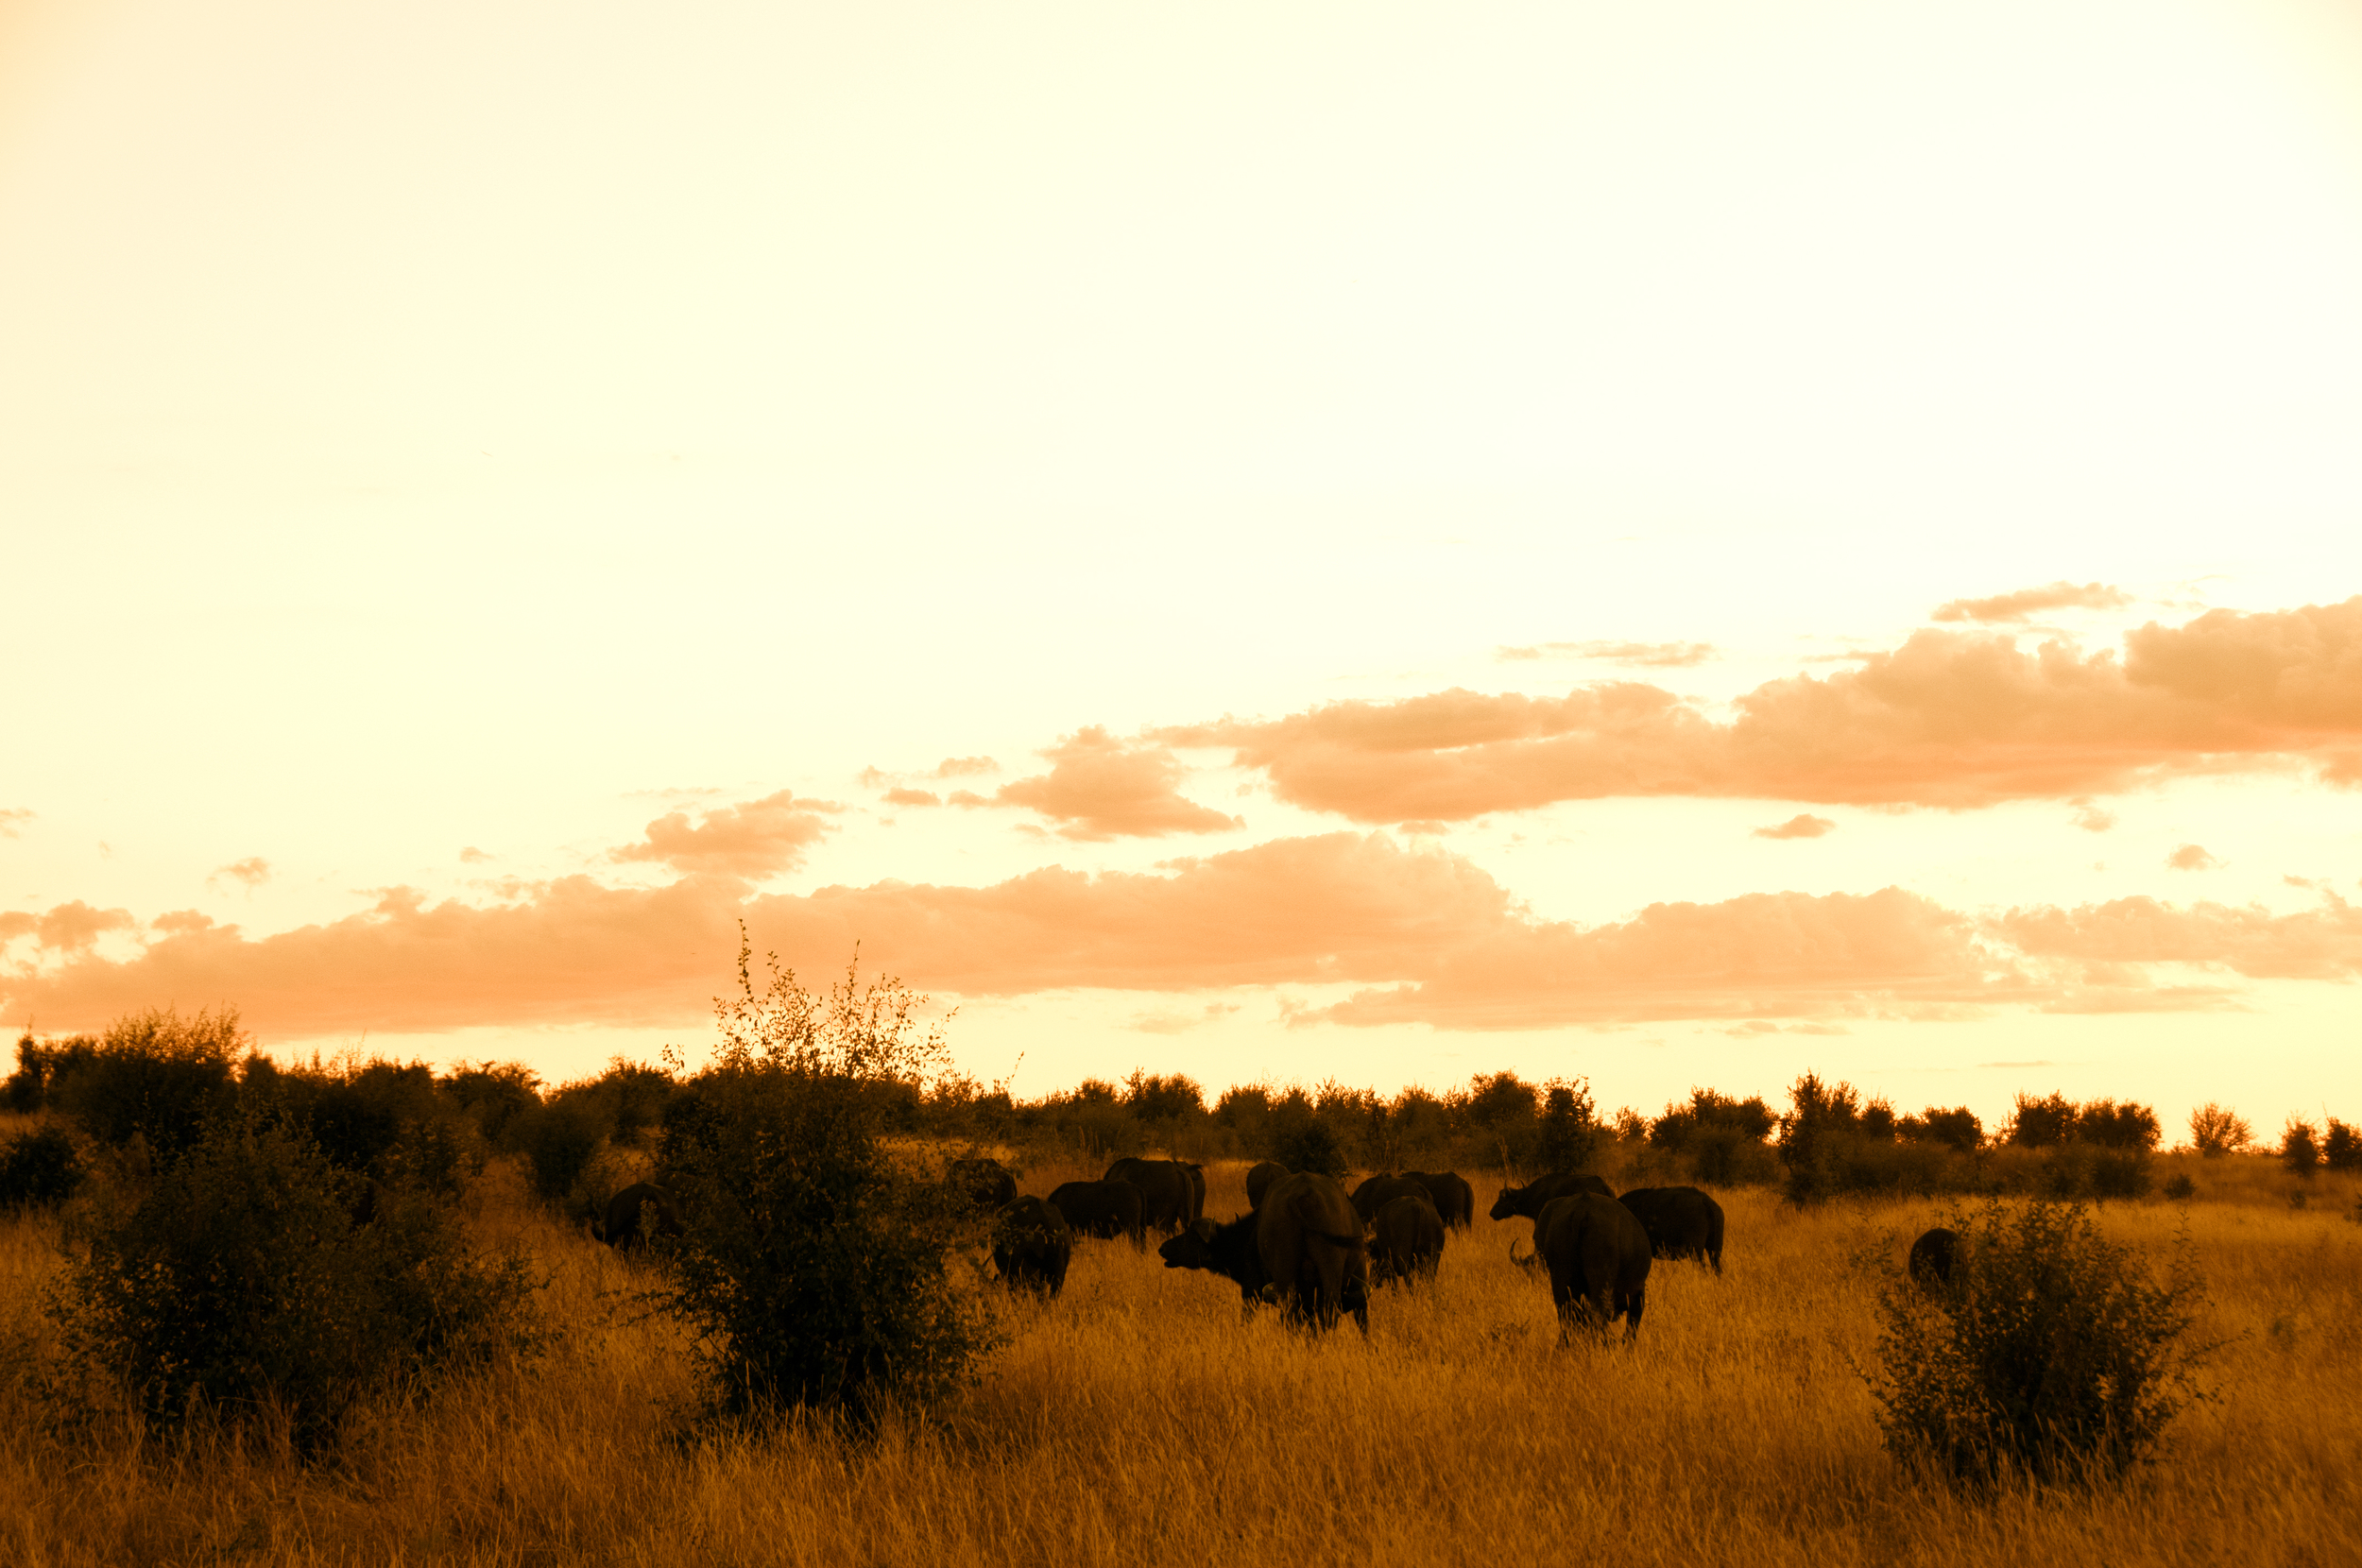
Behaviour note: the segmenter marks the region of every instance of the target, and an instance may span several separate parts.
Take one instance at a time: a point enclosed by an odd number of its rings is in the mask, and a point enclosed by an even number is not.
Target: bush
[[[2334,1117],[2328,1117],[2322,1150],[2324,1162],[2332,1170],[2348,1171],[2362,1167],[2362,1135],[2353,1127]]]
[[[156,1155],[168,1158],[193,1142],[207,1121],[229,1111],[235,1098],[234,1065],[245,1043],[235,1009],[226,1008],[183,1018],[168,1007],[117,1019],[87,1057],[52,1066],[48,1097],[101,1143],[119,1147],[140,1136]]]
[[[1597,1150],[1607,1139],[1607,1131],[1600,1123],[1585,1079],[1569,1082],[1553,1079],[1545,1085],[1542,1110],[1536,1125],[1534,1154],[1536,1164],[1548,1170],[1583,1171],[1591,1167]]]
[[[2182,1252],[2166,1285],[2158,1287],[2138,1256],[2103,1239],[2080,1204],[2030,1203],[2013,1213],[1992,1202],[1948,1220],[1965,1243],[1948,1286],[1929,1291],[1891,1264],[1879,1299],[1879,1373],[1872,1378],[1888,1447],[1899,1455],[1925,1456],[1958,1480],[1987,1481],[2014,1471],[2053,1481],[2126,1469],[2151,1451],[2173,1416],[2198,1396],[2192,1373],[2204,1353],[2184,1343],[2202,1292]]]
[[[1963,1154],[1974,1153],[1982,1142],[1983,1130],[1980,1118],[1967,1107],[1945,1109],[1930,1106],[1918,1116],[1902,1118],[1897,1125],[1897,1135],[1906,1141],[1933,1143]]]
[[[1329,1123],[1306,1107],[1300,1110],[1283,1101],[1264,1122],[1264,1141],[1258,1152],[1261,1158],[1277,1161],[1292,1171],[1310,1172],[1342,1179],[1350,1170],[1350,1160],[1343,1142]]]
[[[547,1202],[562,1204],[575,1191],[604,1143],[607,1129],[591,1106],[578,1101],[534,1106],[512,1117],[507,1124],[505,1144],[526,1158],[534,1193]]]
[[[2308,1179],[2315,1175],[2322,1160],[2318,1136],[2309,1122],[2292,1116],[2285,1124],[2279,1156],[2283,1164],[2294,1174]]]
[[[57,1205],[72,1197],[87,1176],[72,1139],[60,1128],[50,1126],[12,1138],[0,1153],[0,1210]]]
[[[2247,1147],[2252,1140],[2251,1125],[2228,1109],[2211,1101],[2191,1113],[2188,1122],[2193,1145],[2203,1158],[2220,1157]]]
[[[677,1245],[675,1270],[655,1296],[694,1329],[714,1411],[756,1416],[800,1405],[866,1424],[893,1399],[929,1401],[966,1382],[987,1339],[977,1299],[955,1288],[951,1274],[978,1226],[973,1212],[935,1172],[898,1161],[884,1144],[892,1100],[869,1092],[881,1082],[917,1083],[945,1066],[940,1031],[920,1031],[915,1013],[926,1001],[889,979],[858,988],[853,969],[825,997],[805,990],[774,961],[768,991],[755,992],[742,944],[739,997],[716,1005],[723,1039],[715,1066],[697,1078],[667,1116],[662,1150],[676,1195],[692,1222]]]
[[[2076,1112],[2075,1134],[2079,1139],[2103,1148],[2121,1150],[2154,1150],[2162,1139],[2162,1131],[2153,1108],[2128,1100],[2121,1102],[2102,1099],[2084,1103]]]
[[[2012,1116],[2002,1139],[2011,1146],[2034,1149],[2054,1148],[2066,1143],[2076,1130],[2079,1113],[2075,1105],[2058,1093],[2040,1099],[2021,1093],[2015,1096]]]
[[[420,1377],[504,1353],[530,1352],[541,1342],[528,1301],[533,1287],[519,1255],[493,1260],[471,1250],[449,1210],[416,1193],[380,1202],[370,1224],[352,1219],[363,1179],[334,1167],[302,1132],[283,1122],[228,1116],[214,1122],[139,1196],[125,1196],[94,1222],[87,1256],[72,1265],[49,1306],[84,1391],[118,1387],[153,1426],[169,1425],[204,1410],[239,1422],[270,1408],[285,1417],[300,1443],[315,1447],[356,1402],[415,1384]]]
[[[2144,1147],[2103,1147],[2095,1153],[2091,1162],[2089,1179],[2091,1191],[2096,1198],[2131,1200],[2143,1197],[2150,1190],[2153,1183],[2150,1155]]]
[[[496,1064],[487,1061],[471,1067],[464,1065],[437,1081],[438,1087],[463,1113],[475,1120],[485,1140],[500,1145],[510,1118],[540,1104],[539,1075],[522,1063]]]
[[[2185,1172],[2177,1172],[2166,1181],[2163,1188],[2164,1194],[2167,1199],[2177,1202],[2186,1202],[2194,1198],[2197,1190],[2195,1181]]]

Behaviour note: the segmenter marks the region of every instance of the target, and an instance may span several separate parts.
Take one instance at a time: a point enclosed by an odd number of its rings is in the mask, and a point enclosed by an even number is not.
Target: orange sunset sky
[[[0,1000],[9,1027],[61,1035],[150,1004],[236,1004],[266,1049],[527,1060],[554,1080],[708,1038],[739,929],[817,980],[852,953],[960,1008],[949,1038],[962,1068],[1029,1096],[1138,1066],[1199,1078],[1449,1086],[1485,1070],[1589,1076],[1601,1103],[1654,1109],[1696,1083],[1774,1096],[1807,1066],[1895,1099],[2005,1113],[2015,1089],[2152,1100],[2168,1123],[2218,1098],[2267,1131],[2362,1105],[2362,10],[2326,0],[1116,7],[0,0]]]

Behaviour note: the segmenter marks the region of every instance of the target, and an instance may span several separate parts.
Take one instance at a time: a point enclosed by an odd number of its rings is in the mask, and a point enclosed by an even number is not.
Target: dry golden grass
[[[676,1409],[692,1395],[681,1339],[664,1322],[633,1321],[634,1268],[538,1216],[495,1182],[477,1219],[488,1236],[522,1238],[549,1274],[548,1307],[566,1334],[547,1361],[481,1376],[356,1432],[334,1466],[308,1469],[264,1451],[48,1437],[23,1378],[0,1372],[0,1560],[26,1565],[148,1562],[907,1564],[963,1562],[1142,1565],[1291,1560],[1431,1564],[1589,1559],[1642,1563],[2342,1563],[2361,1539],[2362,1227],[2350,1221],[2353,1184],[2323,1177],[2302,1212],[2287,1205],[2288,1180],[2254,1162],[2218,1162],[2200,1178],[2242,1202],[2199,1201],[2185,1214],[2215,1298],[2201,1333],[2229,1339],[2209,1374],[2221,1398],[2182,1418],[2159,1463],[2121,1487],[1966,1500],[1905,1470],[1884,1453],[1861,1378],[1874,1355],[1873,1281],[1848,1262],[1865,1245],[1898,1253],[1939,1210],[1934,1203],[1793,1211],[1765,1191],[1730,1192],[1726,1274],[1660,1263],[1635,1348],[1560,1347],[1546,1289],[1506,1261],[1522,1219],[1455,1237],[1430,1293],[1378,1293],[1368,1338],[1292,1336],[1268,1313],[1243,1323],[1235,1288],[1115,1243],[1084,1243],[1061,1300],[1007,1306],[1008,1341],[958,1408],[864,1443],[794,1430],[762,1441],[681,1441]],[[39,1346],[38,1287],[56,1267],[54,1224],[0,1221],[0,1348],[18,1368]],[[2109,1234],[2163,1257],[2185,1215],[2169,1203],[2105,1208]],[[1241,1165],[1212,1167],[1209,1213],[1243,1207]],[[1036,1193],[1080,1172],[1037,1167],[1022,1184]]]

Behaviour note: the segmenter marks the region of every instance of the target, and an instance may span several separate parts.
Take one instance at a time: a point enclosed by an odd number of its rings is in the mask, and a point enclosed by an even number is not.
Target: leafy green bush
[[[1992,1201],[1947,1220],[1964,1243],[1948,1286],[1930,1291],[1891,1266],[1879,1297],[1879,1372],[1872,1379],[1889,1448],[1900,1455],[1925,1456],[1958,1480],[1985,1481],[2015,1471],[2052,1480],[2123,1470],[2151,1451],[2173,1416],[2198,1396],[2192,1372],[2205,1353],[2185,1343],[2202,1292],[2182,1251],[2165,1286],[2156,1285],[2139,1256],[2104,1239],[2082,1205],[2036,1202],[2011,1211]]]
[[[715,1412],[753,1416],[800,1405],[865,1423],[891,1399],[928,1401],[965,1382],[988,1339],[983,1306],[952,1279],[980,1221],[937,1173],[899,1161],[884,1143],[896,1101],[869,1091],[881,1082],[918,1082],[944,1068],[940,1031],[921,1029],[915,1014],[926,1001],[889,979],[859,988],[853,970],[824,997],[805,990],[774,959],[768,990],[755,991],[742,946],[739,996],[716,1005],[723,1039],[715,1066],[692,1082],[667,1113],[660,1156],[689,1225],[658,1299],[694,1327]]]
[[[510,1118],[541,1103],[539,1074],[522,1063],[496,1064],[487,1061],[472,1066],[462,1065],[436,1082],[444,1095],[477,1124],[486,1141],[500,1145]]]
[[[2324,1162],[2332,1170],[2348,1171],[2362,1167],[2362,1134],[2353,1126],[2333,1116],[2327,1118],[2322,1149]]]
[[[1350,1169],[1350,1158],[1344,1143],[1328,1121],[1307,1109],[1301,1111],[1283,1102],[1264,1122],[1262,1146],[1258,1151],[1262,1158],[1276,1161],[1292,1171],[1306,1171],[1342,1179]]]
[[[208,1120],[230,1110],[236,1097],[235,1064],[246,1044],[235,1009],[227,1007],[182,1017],[173,1009],[154,1009],[117,1019],[87,1056],[52,1066],[47,1097],[100,1142],[118,1147],[141,1136],[154,1155],[168,1158],[191,1143]]]
[[[2185,1202],[2194,1198],[2197,1190],[2195,1181],[2186,1172],[2177,1172],[2166,1181],[2164,1186],[2164,1194],[2169,1201]]]
[[[2321,1165],[2319,1142],[2314,1128],[2303,1118],[2291,1116],[2285,1124],[2279,1157],[2285,1167],[2298,1176],[2310,1179]]]
[[[74,1195],[85,1180],[86,1172],[71,1137],[60,1127],[47,1126],[11,1139],[0,1154],[0,1210],[48,1206],[63,1202]]]
[[[352,1219],[363,1178],[333,1166],[304,1133],[283,1122],[245,1116],[218,1118],[140,1193],[124,1193],[93,1222],[88,1255],[72,1265],[49,1304],[82,1397],[118,1389],[153,1425],[170,1425],[202,1410],[238,1422],[269,1408],[282,1414],[300,1442],[317,1446],[352,1405],[453,1367],[538,1348],[539,1338],[522,1257],[493,1258],[473,1251],[451,1211],[422,1193],[395,1193],[379,1202],[371,1223]]]

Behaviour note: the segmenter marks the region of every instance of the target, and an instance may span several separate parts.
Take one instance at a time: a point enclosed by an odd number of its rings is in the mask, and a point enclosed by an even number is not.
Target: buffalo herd
[[[1142,1251],[1150,1229],[1167,1237],[1157,1249],[1166,1268],[1212,1272],[1237,1285],[1246,1308],[1276,1304],[1291,1321],[1326,1330],[1349,1315],[1366,1334],[1370,1287],[1431,1283],[1440,1270],[1448,1231],[1472,1226],[1475,1201],[1469,1184],[1454,1172],[1376,1174],[1348,1191],[1333,1178],[1264,1161],[1246,1173],[1249,1211],[1224,1222],[1205,1218],[1206,1181],[1201,1165],[1171,1159],[1121,1158],[1097,1181],[1065,1183],[1045,1197],[1019,1196],[1013,1174],[992,1159],[954,1160],[945,1173],[948,1201],[989,1214],[989,1245],[996,1270],[1010,1287],[1055,1297],[1063,1287],[1076,1236],[1126,1239]],[[1564,1338],[1579,1328],[1604,1334],[1620,1319],[1626,1340],[1637,1334],[1653,1260],[1696,1260],[1720,1274],[1725,1215],[1714,1198],[1694,1186],[1639,1187],[1617,1195],[1596,1174],[1555,1172],[1501,1190],[1488,1213],[1495,1221],[1522,1217],[1534,1221],[1530,1253],[1510,1244],[1513,1263],[1549,1279]],[[683,1234],[681,1216],[664,1189],[642,1181],[615,1193],[590,1232],[621,1252]],[[1958,1234],[1939,1227],[1920,1236],[1908,1252],[1908,1275],[1930,1290],[1949,1287],[1962,1248]]]

